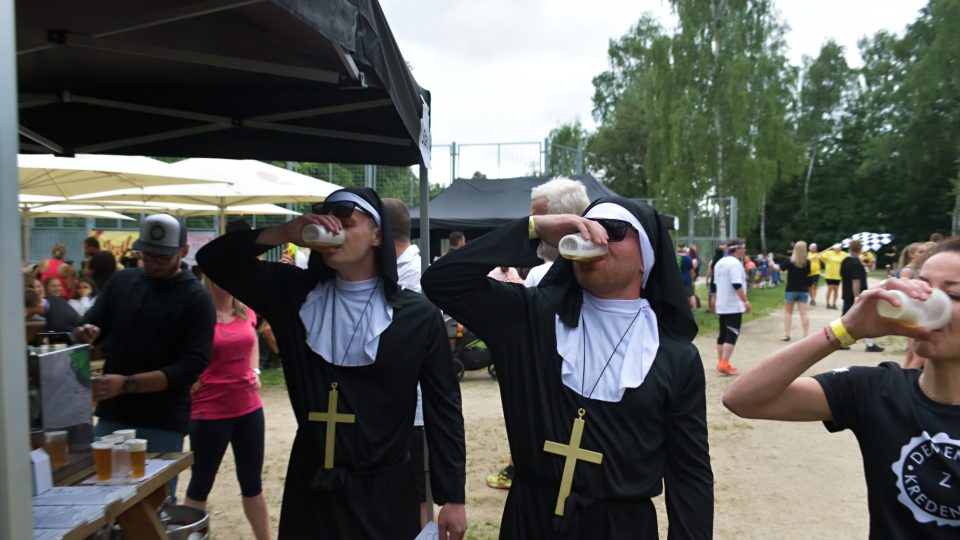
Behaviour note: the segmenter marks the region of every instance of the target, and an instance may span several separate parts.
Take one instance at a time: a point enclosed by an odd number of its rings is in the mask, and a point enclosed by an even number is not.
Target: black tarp
[[[397,165],[419,164],[422,103],[430,101],[429,93],[416,84],[399,50],[377,1],[367,0],[17,0],[16,9],[21,152],[88,153],[190,157],[210,157]]]
[[[549,177],[522,177],[503,179],[455,179],[448,188],[429,201],[429,222],[431,234],[431,256],[439,255],[441,239],[453,231],[462,231],[468,239],[477,237],[511,220],[530,215],[531,188],[548,181]],[[603,196],[618,196],[590,174],[577,174],[569,177],[584,183],[590,201]],[[418,206],[410,209],[413,233],[418,234],[420,210]],[[668,229],[676,229],[675,217],[671,215],[661,214]]]

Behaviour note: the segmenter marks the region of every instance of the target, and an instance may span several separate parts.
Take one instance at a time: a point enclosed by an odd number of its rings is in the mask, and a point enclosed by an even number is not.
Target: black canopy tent
[[[430,140],[421,120],[431,95],[415,83],[376,0],[101,0],[94,4],[72,0],[32,0],[17,2],[17,52],[21,151],[62,154],[99,153],[185,157],[251,158],[279,160],[412,165],[421,162],[420,137]]]
[[[9,131],[0,134],[0,186],[4,229],[18,227],[16,151],[59,154],[96,153],[182,157],[210,157],[420,166],[421,199],[428,200],[429,132],[429,93],[417,85],[397,46],[377,0],[54,0],[0,0],[0,35],[16,37],[16,51],[0,42],[0,126]],[[26,537],[29,496],[19,487],[29,483],[29,472],[18,466],[28,445],[21,423],[27,412],[24,363],[10,361],[0,367],[0,514],[0,536]],[[24,351],[22,320],[17,310],[6,310],[0,321],[0,355],[20,359]],[[23,285],[18,261],[10,258],[0,274],[3,297],[16,298]],[[6,253],[19,253],[19,235],[0,235]]]
[[[504,179],[457,179],[446,189],[429,202],[429,227],[432,234],[430,251],[434,256],[440,254],[440,240],[454,230],[461,231],[469,238],[477,237],[511,220],[530,215],[530,189],[550,179],[546,177],[520,177]],[[584,183],[590,201],[605,196],[618,196],[590,174],[578,174],[569,177]],[[420,207],[411,208],[411,216],[414,230],[420,230]],[[676,229],[676,221],[673,216],[663,215],[666,226],[670,229]]]

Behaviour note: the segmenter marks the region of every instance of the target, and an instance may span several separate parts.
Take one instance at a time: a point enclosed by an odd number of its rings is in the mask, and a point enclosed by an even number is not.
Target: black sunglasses
[[[607,231],[609,242],[619,242],[623,240],[631,227],[630,223],[622,220],[611,219],[589,218],[592,220],[600,224]]]
[[[320,215],[324,215],[329,214],[341,219],[349,218],[355,210],[362,212],[372,218],[372,214],[357,203],[353,201],[333,201],[329,202],[325,201],[324,202],[312,204],[312,213]]]

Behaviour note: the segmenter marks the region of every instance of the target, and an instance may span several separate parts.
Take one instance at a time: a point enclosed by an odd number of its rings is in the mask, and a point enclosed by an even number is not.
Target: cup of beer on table
[[[113,432],[113,435],[123,437],[124,441],[136,438],[136,429],[121,429]]]
[[[129,451],[131,475],[134,478],[142,478],[145,474],[146,453],[147,439],[130,439],[125,443]]]
[[[100,440],[91,444],[91,448],[96,472],[97,481],[106,481],[111,479],[112,475],[112,449],[116,445],[112,442]]]
[[[44,434],[45,439],[44,448],[50,458],[51,467],[54,469],[64,466],[67,462],[68,454],[68,431],[49,431]]]

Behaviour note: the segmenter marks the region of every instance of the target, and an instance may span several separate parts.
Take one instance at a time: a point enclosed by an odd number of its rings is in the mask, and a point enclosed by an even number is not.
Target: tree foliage
[[[863,66],[848,66],[842,46],[828,40],[816,58],[805,58],[801,67],[786,62],[783,25],[774,14],[770,0],[670,0],[680,24],[669,33],[650,17],[642,17],[627,34],[609,42],[609,69],[594,77],[594,115],[599,127],[587,137],[587,162],[611,188],[629,197],[654,197],[661,208],[684,216],[687,209],[702,210],[711,197],[735,196],[739,199],[740,227],[756,240],[765,233],[775,251],[783,251],[796,238],[830,244],[858,231],[892,232],[900,243],[924,239],[933,231],[949,232],[951,215],[960,201],[955,188],[960,180],[960,34],[952,29],[960,19],[960,0],[931,0],[902,37],[882,31],[858,44]]]

